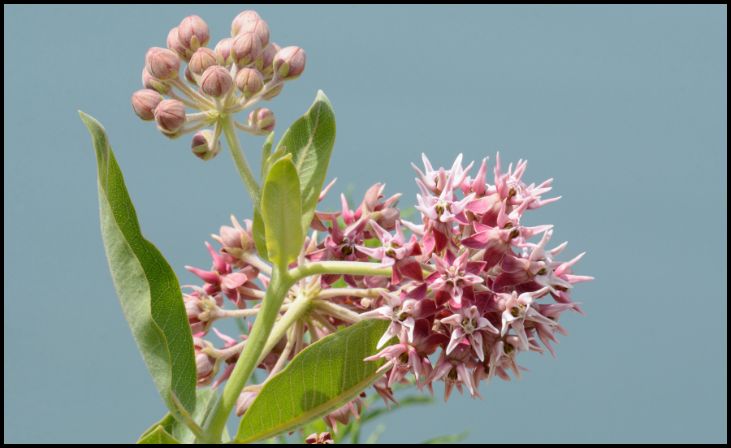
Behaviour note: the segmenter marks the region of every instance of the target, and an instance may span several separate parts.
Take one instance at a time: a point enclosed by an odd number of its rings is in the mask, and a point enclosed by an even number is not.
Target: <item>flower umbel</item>
[[[554,201],[541,199],[550,189],[548,182],[526,185],[521,180],[527,164],[522,161],[503,174],[499,165],[494,166],[494,184],[487,183],[484,159],[474,178],[469,176],[471,164],[463,169],[460,155],[450,169],[435,169],[424,155],[425,170],[418,177],[420,224],[401,220],[396,205],[399,194],[383,201],[383,185],[377,184],[367,191],[359,207],[352,211],[344,199],[341,211],[316,212],[311,234],[303,246],[299,262],[334,260],[371,261],[393,269],[389,277],[361,275],[323,276],[295,285],[283,309],[299,294],[310,294],[319,305],[297,330],[287,334],[287,342],[275,346],[260,366],[271,375],[279,371],[284,363],[311,342],[335,331],[338,325],[348,325],[363,319],[383,319],[391,322],[377,345],[378,352],[366,360],[384,359],[384,383],[378,383],[375,392],[392,399],[390,388],[412,375],[418,387],[432,389],[433,382],[443,382],[447,399],[454,388],[479,397],[479,382],[497,376],[507,380],[520,373],[516,355],[528,351],[543,352],[541,344],[554,354],[555,334],[565,332],[558,322],[562,312],[579,309],[569,298],[574,284],[592,279],[571,272],[581,255],[565,263],[555,259],[567,244],[547,249],[553,226],[522,226],[522,214]],[[200,289],[210,296],[205,323],[195,307],[191,324],[203,336],[215,319],[234,316],[246,319],[256,316],[272,268],[257,254],[250,225],[245,228],[234,219],[234,227],[224,226],[214,238],[223,245],[218,253],[212,251],[213,261],[211,270],[190,268],[206,282]],[[245,333],[241,343],[208,352],[228,363],[245,343]],[[346,420],[358,412],[356,402],[340,410],[335,420]],[[235,310],[224,310],[225,297],[234,304]]]
[[[304,50],[296,46],[281,48],[270,40],[270,31],[267,23],[254,11],[244,11],[234,19],[231,29],[231,37],[226,37],[215,44],[213,49],[207,48],[210,38],[208,26],[201,17],[194,15],[184,18],[178,26],[170,30],[167,36],[167,48],[153,47],[146,54],[142,78],[145,89],[135,93],[132,98],[133,110],[143,120],[156,120],[160,131],[168,137],[174,138],[211,127],[194,137],[193,153],[204,161],[216,157],[222,117],[235,115],[251,109],[247,122],[232,122],[241,130],[256,135],[270,132],[275,125],[273,113],[267,108],[252,109],[260,102],[273,99],[281,92],[285,82],[299,77],[304,71],[306,58]],[[202,134],[208,143],[208,151],[201,146]],[[180,75],[183,66],[184,77]]]

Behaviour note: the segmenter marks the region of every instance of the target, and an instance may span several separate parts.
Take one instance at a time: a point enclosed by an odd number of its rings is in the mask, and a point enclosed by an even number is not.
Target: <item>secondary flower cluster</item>
[[[235,114],[252,107],[261,100],[270,100],[280,93],[286,81],[299,77],[304,70],[306,57],[302,48],[291,46],[283,48],[271,41],[268,24],[254,11],[248,10],[240,13],[232,22],[231,36],[220,40],[212,49],[207,47],[210,38],[208,26],[201,18],[195,15],[184,18],[177,27],[171,29],[167,37],[167,48],[153,47],[147,51],[142,76],[143,89],[132,94],[133,111],[143,120],[155,120],[158,128],[164,135],[174,138],[190,132],[198,131],[192,139],[192,152],[203,160],[213,159],[220,149],[219,141],[222,129],[217,125],[212,129],[201,130],[216,123],[219,114]],[[269,108],[255,108],[248,114],[248,123],[234,123],[238,128],[255,135],[266,134],[274,128],[276,118]],[[180,71],[182,63],[188,63],[181,78]],[[199,112],[186,113],[186,107]]]
[[[397,206],[398,194],[385,198],[383,184],[375,184],[365,194],[359,205],[353,209],[343,195],[339,212],[316,212],[311,225],[313,231],[304,244],[298,264],[328,260],[377,262],[391,268],[390,275],[347,275],[331,274],[306,278],[294,286],[284,303],[282,313],[297,296],[305,293],[313,298],[313,307],[263,359],[259,367],[272,375],[306,345],[336,331],[336,327],[367,319],[384,319],[391,323],[370,360],[384,359],[383,378],[373,386],[386,402],[393,401],[392,385],[409,379],[432,392],[433,382],[444,382],[446,400],[454,387],[479,397],[479,383],[496,376],[509,381],[509,373],[520,376],[517,354],[528,351],[553,353],[557,333],[564,333],[558,317],[567,310],[581,311],[569,296],[574,284],[593,279],[571,272],[583,253],[566,262],[556,259],[566,247],[566,242],[550,248],[552,225],[526,226],[520,222],[525,213],[560,199],[542,197],[551,190],[552,179],[536,185],[522,181],[528,163],[521,161],[503,171],[498,154],[490,184],[486,159],[472,176],[473,162],[463,168],[461,154],[450,169],[434,168],[424,155],[424,170],[416,167],[418,191],[416,208],[421,216],[418,224],[403,219]],[[192,288],[184,295],[189,318],[194,334],[199,384],[225,381],[246,341],[246,331],[237,339],[224,335],[210,326],[215,320],[226,317],[245,318],[256,316],[271,274],[270,266],[257,255],[249,220],[242,225],[233,218],[232,226],[223,226],[215,238],[222,247],[218,251],[206,243],[214,262],[210,270],[187,267],[206,283]],[[351,414],[357,415],[363,402],[360,397],[326,417],[327,423],[347,422]],[[238,413],[243,413],[257,395],[260,386],[248,386],[239,398]],[[220,348],[203,338],[211,328],[223,342]],[[235,305],[235,309],[224,309],[224,298]]]

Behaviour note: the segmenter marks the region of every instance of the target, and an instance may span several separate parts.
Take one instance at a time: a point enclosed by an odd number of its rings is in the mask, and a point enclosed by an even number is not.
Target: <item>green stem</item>
[[[178,412],[173,414],[176,419],[186,425],[197,438],[202,436],[203,432],[194,419],[182,404],[175,394],[171,393],[170,397],[177,411]]]
[[[322,291],[317,295],[317,299],[325,299],[342,296],[365,297],[378,297],[383,292],[388,290],[385,288],[365,288],[367,289],[359,288],[329,288]]]
[[[186,85],[185,82],[178,79],[170,80],[170,84],[180,89],[182,93],[186,95],[195,102],[201,103],[195,108],[199,108],[201,104],[206,108],[212,108],[214,105],[210,100],[196,92]]]
[[[259,186],[246,160],[233,125],[233,118],[229,115],[225,115],[220,117],[220,122],[232,156],[238,171],[250,195],[255,208],[258,207],[260,191]]]
[[[304,294],[297,297],[289,306],[287,310],[280,320],[274,325],[258,361],[261,362],[277,344],[285,334],[290,327],[301,318],[306,315],[310,308],[313,299]]]
[[[312,275],[329,274],[360,275],[383,276],[390,276],[393,268],[376,263],[343,261],[322,261],[320,262],[312,262],[290,270],[290,275],[296,280]]]
[[[313,303],[317,309],[323,311],[328,315],[335,317],[343,321],[352,323],[359,322],[361,319],[360,315],[346,308],[330,302],[321,300],[318,300]]]
[[[205,433],[201,441],[205,443],[219,443],[229,415],[235,404],[241,391],[255,368],[264,349],[285,296],[294,281],[286,272],[282,273],[275,266],[269,287],[263,300],[262,306],[244,347],[216,406],[207,421],[204,428]]]
[[[391,276],[392,271],[391,267],[385,267],[377,263],[338,261],[312,262],[287,271],[281,271],[274,265],[270,283],[251,331],[237,362],[216,405],[204,424],[204,433],[198,441],[204,443],[219,443],[229,415],[234,407],[240,393],[260,360],[263,353],[268,353],[285,333],[287,329],[303,315],[310,308],[312,298],[304,296],[296,299],[289,307],[276,326],[274,325],[287,292],[295,282],[310,275],[329,274],[366,275]],[[224,132],[231,128],[229,117],[228,126],[224,121]]]

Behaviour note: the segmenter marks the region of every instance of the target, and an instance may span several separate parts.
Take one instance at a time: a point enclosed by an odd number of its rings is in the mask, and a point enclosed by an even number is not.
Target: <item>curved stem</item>
[[[272,272],[271,264],[270,265],[256,255],[252,253],[245,253],[240,256],[241,260],[251,265],[260,271],[270,276]]]
[[[292,334],[294,333],[293,331],[289,332],[287,341],[285,347],[279,357],[279,358],[269,373],[268,379],[277,374],[284,365],[288,359],[291,352],[294,347],[295,343],[295,339]]]
[[[208,108],[214,108],[214,104],[208,99],[195,91],[189,87],[182,81],[178,79],[170,80],[171,85],[178,88],[183,94],[188,96],[191,100],[196,101]]]
[[[361,318],[359,314],[339,305],[326,301],[318,300],[314,302],[316,309],[324,312],[329,315],[343,321],[351,323],[359,322]]]
[[[204,434],[202,430],[195,421],[195,420],[185,408],[177,397],[173,392],[170,397],[178,413],[174,413],[173,416],[187,426],[196,437],[200,437]]]
[[[190,123],[183,127],[179,132],[180,135],[186,134],[192,132],[197,131],[207,126],[208,126],[209,122],[197,120],[192,123]]]
[[[194,102],[188,99],[187,97],[178,95],[171,88],[168,94],[171,98],[176,99],[182,102],[186,106],[193,109],[197,109],[200,108],[200,104]]]
[[[287,292],[294,282],[287,272],[281,272],[275,268],[273,274],[271,283],[264,298],[261,309],[239,358],[214,409],[205,423],[203,436],[200,441],[206,443],[219,443],[229,415],[234,407],[239,395],[259,361],[260,356],[264,349],[281,306]]]
[[[300,319],[307,314],[311,306],[312,298],[304,294],[297,297],[289,306],[287,310],[280,320],[276,322],[268,338],[265,346],[259,358],[259,363],[272,350],[286,333],[288,329]]]
[[[271,131],[264,131],[257,128],[253,127],[234,121],[234,126],[243,131],[254,135],[266,135]]]
[[[240,99],[238,104],[229,110],[232,113],[237,113],[253,105],[259,101],[267,94],[276,88],[284,82],[279,79],[273,79],[266,84],[265,84],[262,90],[257,94],[247,99],[243,97]]]
[[[237,135],[233,126],[233,121],[231,115],[227,115],[220,118],[221,125],[224,133],[232,156],[238,171],[251,197],[254,207],[258,207],[260,193],[258,184],[246,160],[240,145]]]

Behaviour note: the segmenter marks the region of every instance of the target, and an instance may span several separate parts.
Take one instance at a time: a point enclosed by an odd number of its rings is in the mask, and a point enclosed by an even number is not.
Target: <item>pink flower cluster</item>
[[[522,181],[528,163],[521,161],[503,170],[498,153],[490,184],[486,159],[473,173],[473,162],[463,168],[461,154],[449,169],[433,167],[425,155],[423,169],[416,167],[418,191],[416,209],[420,214],[420,223],[405,221],[396,205],[400,195],[385,197],[383,184],[373,185],[354,209],[342,195],[340,211],[316,213],[312,223],[313,234],[305,241],[300,262],[331,260],[376,262],[392,268],[390,276],[326,275],[303,281],[294,288],[311,288],[314,280],[323,305],[318,307],[267,355],[259,367],[273,373],[307,344],[335,331],[336,327],[371,318],[391,321],[374,354],[368,360],[384,359],[383,378],[373,387],[387,401],[393,401],[392,385],[409,379],[432,392],[433,382],[444,382],[446,400],[454,387],[479,397],[479,383],[497,376],[508,381],[510,372],[519,377],[518,353],[529,351],[554,353],[556,334],[565,332],[558,319],[567,310],[581,311],[569,296],[575,284],[593,279],[571,272],[583,253],[566,262],[556,259],[566,247],[566,242],[551,248],[552,225],[525,226],[521,221],[525,213],[560,199],[543,197],[551,190],[552,179],[536,184]],[[208,245],[214,263],[210,270],[188,268],[206,283],[185,295],[189,319],[196,336],[199,383],[210,383],[223,363],[229,373],[247,337],[243,334],[239,340],[220,334],[224,347],[217,348],[202,338],[216,319],[224,317],[254,317],[269,281],[269,266],[257,256],[249,223],[242,227],[234,219],[234,227],[224,226],[214,238],[223,246],[218,252]],[[359,411],[363,400],[358,398],[326,418],[332,425]],[[250,387],[241,395],[239,413],[252,401],[257,389]],[[224,297],[237,306],[235,310],[223,310]],[[226,379],[226,372],[216,382]]]
[[[304,72],[306,57],[304,50],[296,46],[281,47],[270,40],[269,25],[254,10],[246,10],[237,15],[232,21],[230,37],[226,37],[217,42],[213,49],[207,47],[210,37],[208,24],[198,15],[186,16],[178,26],[171,29],[167,36],[167,48],[153,47],[147,51],[142,76],[143,89],[134,92],[131,98],[133,110],[142,120],[154,120],[162,134],[174,139],[188,133],[195,132],[191,144],[192,153],[204,160],[209,160],[217,155],[220,150],[221,126],[216,124],[219,115],[234,115],[250,108],[247,123],[232,122],[237,128],[254,135],[265,135],[275,127],[275,116],[269,108],[252,108],[261,101],[271,100],[281,92],[285,82],[298,78]],[[199,112],[187,113],[186,108]]]

